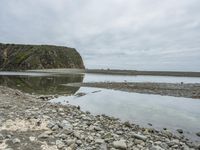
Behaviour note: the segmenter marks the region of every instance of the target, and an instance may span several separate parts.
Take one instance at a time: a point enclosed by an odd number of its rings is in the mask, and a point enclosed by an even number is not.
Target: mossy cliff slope
[[[63,47],[59,46],[41,45],[31,45],[11,44],[1,44],[0,42],[0,70],[19,70],[36,69],[40,69],[61,68],[77,68],[84,69],[84,66],[83,61],[79,53],[73,48]]]

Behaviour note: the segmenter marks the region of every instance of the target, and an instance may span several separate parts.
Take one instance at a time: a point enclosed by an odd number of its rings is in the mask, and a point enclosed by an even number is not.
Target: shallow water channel
[[[124,121],[129,121],[140,125],[145,126],[149,123],[153,124],[153,127],[158,129],[167,128],[171,130],[176,131],[176,129],[183,129],[187,137],[191,138],[194,140],[200,140],[195,134],[200,131],[200,101],[188,98],[184,98],[167,96],[154,95],[133,93],[117,91],[104,89],[95,88],[91,88],[81,87],[77,93],[87,93],[83,96],[77,96],[75,95],[66,97],[64,96],[51,100],[51,102],[55,103],[68,104],[79,105],[83,111],[90,111],[91,113],[96,115],[101,114],[105,114],[111,116],[117,117]]]
[[[51,100],[51,102],[56,103],[79,105],[82,110],[89,111],[93,114],[105,114],[119,118],[124,121],[129,121],[145,127],[151,127],[147,125],[149,123],[153,124],[153,127],[157,129],[167,128],[173,131],[177,129],[183,129],[185,135],[190,139],[200,141],[200,138],[195,135],[198,132],[200,132],[200,100],[196,99],[177,97],[143,94],[124,92],[105,89],[94,88],[62,86],[62,84],[81,82],[109,82],[113,81],[118,82],[122,82],[125,80],[128,82],[158,82],[177,83],[181,82],[188,83],[200,83],[200,78],[184,77],[145,76],[131,76],[105,75],[85,74],[87,75],[79,74],[70,74],[64,75],[41,73],[30,73],[0,72],[0,85],[6,86],[20,90],[24,92],[37,94],[48,95],[56,94],[61,95],[72,95],[70,96],[62,96],[56,99]],[[79,93],[86,93],[84,94],[77,94]]]

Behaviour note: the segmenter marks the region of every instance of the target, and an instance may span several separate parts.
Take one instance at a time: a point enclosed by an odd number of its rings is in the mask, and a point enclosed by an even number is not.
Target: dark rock
[[[125,122],[124,123],[125,126],[130,128],[131,126],[130,122],[127,121]]]
[[[200,137],[200,132],[199,132],[197,133],[195,134]]]
[[[77,97],[81,97],[86,95],[86,93],[80,92],[74,95]]]
[[[183,133],[183,130],[181,129],[177,129],[177,132],[181,134]]]
[[[150,123],[147,124],[150,126],[152,126],[152,124]]]

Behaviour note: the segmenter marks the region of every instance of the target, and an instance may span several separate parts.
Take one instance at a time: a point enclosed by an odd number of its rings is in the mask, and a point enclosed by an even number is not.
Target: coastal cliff
[[[0,70],[4,70],[8,71],[15,70],[21,70],[42,69],[63,68],[72,68],[85,69],[84,64],[82,59],[79,53],[73,48],[59,46],[43,45],[32,45],[12,44],[1,44],[0,42]]]

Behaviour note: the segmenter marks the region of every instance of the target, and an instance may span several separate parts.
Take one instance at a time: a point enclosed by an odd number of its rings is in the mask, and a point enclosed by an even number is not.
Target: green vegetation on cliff
[[[12,44],[1,44],[0,42],[0,70],[20,70],[41,69],[62,68],[77,68],[84,69],[84,66],[83,61],[79,53],[73,48],[59,46],[41,45],[32,45]]]

